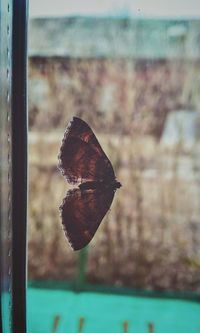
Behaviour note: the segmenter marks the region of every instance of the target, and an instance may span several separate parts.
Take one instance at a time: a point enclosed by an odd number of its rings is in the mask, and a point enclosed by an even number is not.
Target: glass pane
[[[1,284],[1,311],[3,332],[11,332],[11,276],[12,272],[11,267],[12,262],[11,253],[11,243],[12,239],[11,226],[11,214],[12,206],[11,208],[12,189],[11,191],[12,177],[11,150],[11,141],[12,137],[11,132],[11,102],[10,98],[11,92],[11,42],[12,20],[11,1],[1,1],[0,4],[0,77],[0,88],[1,86],[0,95],[0,147],[1,145],[0,154],[0,229],[1,241],[0,245],[1,263],[1,274],[0,278]]]
[[[29,122],[30,126],[29,145],[30,159],[29,244],[30,314],[36,310],[33,300],[34,295],[51,298],[53,288],[59,288],[61,294],[53,295],[61,302],[59,307],[53,306],[51,321],[46,317],[47,322],[61,330],[63,317],[63,328],[73,322],[75,327],[84,327],[90,331],[99,332],[91,316],[97,316],[102,330],[106,332],[112,327],[126,331],[131,327],[151,332],[158,327],[168,330],[194,331],[198,321],[199,308],[187,303],[186,321],[181,316],[181,308],[185,303],[180,301],[176,313],[174,300],[170,303],[167,297],[170,291],[171,298],[199,298],[200,221],[199,182],[200,163],[199,156],[199,109],[200,9],[198,1],[180,3],[176,1],[164,3],[160,1],[101,1],[99,4],[89,1],[74,1],[72,5],[64,2],[51,7],[44,1],[30,3],[31,12],[29,35]],[[65,128],[73,116],[83,119],[92,129],[113,166],[116,177],[123,186],[116,191],[111,207],[89,245],[80,252],[73,252],[63,232],[58,208],[70,186],[58,171],[58,155]],[[107,291],[111,297],[114,293],[113,303],[117,302],[119,293],[131,295],[131,300],[137,324],[131,318],[128,308],[129,301],[124,299],[120,309],[124,308],[123,315],[107,309],[100,320],[95,300],[103,307],[96,292]],[[70,306],[76,296],[81,309],[72,316],[63,314],[64,302]],[[81,294],[80,299],[73,291],[78,290],[93,291],[90,310],[84,307],[89,301],[89,293]],[[171,320],[167,322],[162,311],[164,303]],[[153,311],[149,316],[145,313],[145,306],[152,306]],[[139,295],[154,296],[153,300],[133,297]],[[156,314],[156,307],[160,309],[160,315]],[[160,293],[163,298],[155,300]],[[110,298],[106,294],[105,303]],[[192,318],[192,310],[197,316]],[[85,210],[92,209],[86,205]],[[118,315],[121,324],[116,320]]]

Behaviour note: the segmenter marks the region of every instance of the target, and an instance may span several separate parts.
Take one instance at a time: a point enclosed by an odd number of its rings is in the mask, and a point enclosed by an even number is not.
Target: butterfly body
[[[80,250],[90,242],[104,217],[109,209],[113,200],[116,189],[122,186],[116,179],[112,165],[102,149],[96,137],[88,124],[79,118],[74,117],[70,124],[65,132],[60,150],[58,167],[63,175],[71,185],[78,185],[77,188],[68,191],[60,207],[60,211],[64,230],[70,244],[74,250]]]
[[[109,182],[103,181],[90,181],[79,184],[80,191],[81,190],[98,189],[103,190],[109,188],[114,190],[115,191],[116,189],[121,187],[120,181],[119,183],[115,178],[114,181]]]

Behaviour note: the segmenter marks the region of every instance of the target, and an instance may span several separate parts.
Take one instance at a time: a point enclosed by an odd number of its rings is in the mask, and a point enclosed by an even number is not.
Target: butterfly
[[[79,250],[86,246],[92,239],[100,224],[110,207],[113,200],[116,189],[122,186],[116,179],[114,171],[111,163],[101,147],[95,135],[87,123],[78,117],[73,117],[64,134],[58,158],[59,162],[58,167],[70,185],[78,185],[78,187],[68,191],[59,208],[63,226],[66,236],[73,250]]]

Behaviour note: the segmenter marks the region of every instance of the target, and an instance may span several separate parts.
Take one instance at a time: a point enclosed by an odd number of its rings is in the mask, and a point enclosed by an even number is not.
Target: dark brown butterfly
[[[98,141],[90,127],[80,118],[74,117],[65,132],[60,149],[59,160],[59,168],[64,176],[70,184],[79,184],[77,188],[68,191],[60,207],[62,222],[65,232],[70,244],[74,250],[79,250],[86,246],[91,241],[103,218],[109,209],[112,202],[116,189],[121,187],[121,184],[116,180],[113,168],[108,158],[102,149]]]

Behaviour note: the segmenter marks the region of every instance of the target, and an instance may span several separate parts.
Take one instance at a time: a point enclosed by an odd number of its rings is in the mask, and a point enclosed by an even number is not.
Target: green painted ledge
[[[120,294],[109,292],[113,290],[109,287],[101,290],[98,287],[98,292],[94,291],[85,286],[85,290],[76,289],[76,292],[68,285],[61,283],[58,289],[58,284],[50,282],[44,282],[45,288],[40,284],[40,288],[29,287],[27,291],[27,321],[28,333],[200,333],[200,304],[191,300],[176,299],[171,297],[166,298],[160,297],[148,297],[144,292],[131,294],[127,291],[127,295],[120,290]]]
[[[186,300],[190,300],[194,302],[200,302],[200,292],[182,291],[171,291],[173,290],[163,291],[148,290],[138,289],[132,289],[130,288],[107,285],[88,284],[88,283],[81,284],[75,281],[67,281],[69,282],[64,281],[46,280],[47,281],[41,280],[28,280],[28,287],[31,288],[47,289],[56,290],[60,290],[73,291],[74,293],[89,292],[95,293],[110,294],[132,296],[143,297],[156,298],[177,299]]]

